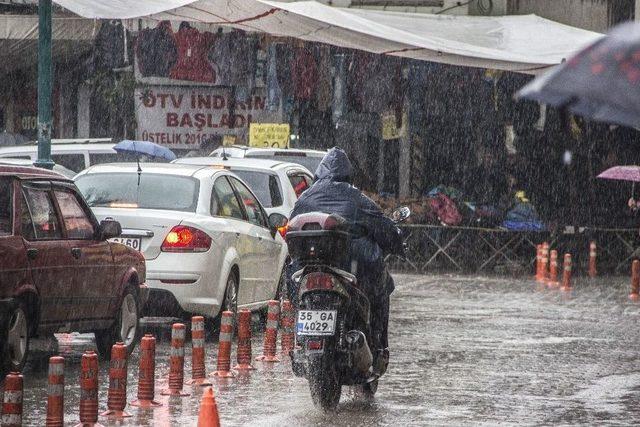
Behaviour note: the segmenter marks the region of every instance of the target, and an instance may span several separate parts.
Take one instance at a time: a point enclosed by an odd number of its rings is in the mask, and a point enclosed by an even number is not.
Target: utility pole
[[[52,169],[54,163],[51,158],[52,105],[52,52],[51,48],[52,40],[52,0],[39,0],[38,12],[39,16],[38,39],[38,157],[35,163],[36,166]]]

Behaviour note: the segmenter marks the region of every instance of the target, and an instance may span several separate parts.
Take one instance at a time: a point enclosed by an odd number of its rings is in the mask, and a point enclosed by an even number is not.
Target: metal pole
[[[38,12],[39,16],[38,59],[38,158],[35,163],[36,166],[52,169],[54,163],[51,158],[52,103],[52,78],[53,80],[51,47],[52,39],[52,4],[51,0],[39,0]]]

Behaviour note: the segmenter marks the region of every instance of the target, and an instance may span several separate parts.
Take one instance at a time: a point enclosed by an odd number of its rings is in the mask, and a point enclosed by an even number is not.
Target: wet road
[[[570,298],[557,291],[540,290],[532,281],[474,277],[396,275],[397,289],[392,298],[390,337],[392,356],[390,368],[381,381],[376,398],[371,404],[358,400],[346,390],[336,413],[323,414],[313,408],[305,380],[292,376],[287,362],[271,365],[255,362],[256,372],[225,382],[213,382],[223,425],[453,425],[525,424],[530,425],[575,425],[579,424],[640,425],[640,305],[627,303],[628,279],[578,280]],[[123,425],[195,425],[201,390],[185,387],[193,393],[190,397],[168,399],[158,396],[168,372],[168,343],[166,339],[158,344],[156,396],[166,405],[149,413],[128,407],[133,416]],[[36,353],[25,372],[25,425],[42,425],[45,416],[46,354]],[[81,351],[90,344],[85,336],[76,337],[69,345],[62,343],[63,350],[68,352],[66,375],[66,421],[70,426],[77,422],[79,362]],[[136,394],[137,351],[129,362],[129,395],[132,400]],[[101,410],[106,409],[107,366],[103,361],[101,369]],[[214,370],[214,344],[207,344],[207,369]],[[254,356],[261,351],[261,336],[256,336],[253,345]],[[189,357],[186,358],[185,377],[190,375]]]

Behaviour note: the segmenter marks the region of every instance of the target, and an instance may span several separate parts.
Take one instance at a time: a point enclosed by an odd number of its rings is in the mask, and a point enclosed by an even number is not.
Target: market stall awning
[[[599,38],[601,34],[571,27],[531,15],[491,17],[432,15],[330,7],[314,1],[286,3],[262,0],[138,0],[134,2],[123,0],[54,0],[60,5],[83,17],[130,19],[146,17],[153,19],[204,22],[312,41],[377,53],[457,65],[500,69],[534,74],[550,66],[557,64],[581,48]]]
[[[37,61],[38,49],[38,15],[0,15],[0,73],[35,65]],[[54,60],[70,60],[82,53],[91,49],[93,40],[99,24],[92,20],[74,17],[55,17],[52,23],[52,53]]]

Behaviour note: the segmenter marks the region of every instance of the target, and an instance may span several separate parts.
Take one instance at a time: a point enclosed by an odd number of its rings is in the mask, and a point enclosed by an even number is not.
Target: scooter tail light
[[[316,351],[322,350],[323,348],[323,340],[307,340],[307,350]]]
[[[332,290],[334,287],[334,279],[332,275],[324,273],[312,273],[307,276],[306,281],[306,290]]]
[[[288,224],[277,228],[277,230],[283,239],[287,237],[286,236],[288,229]]]

